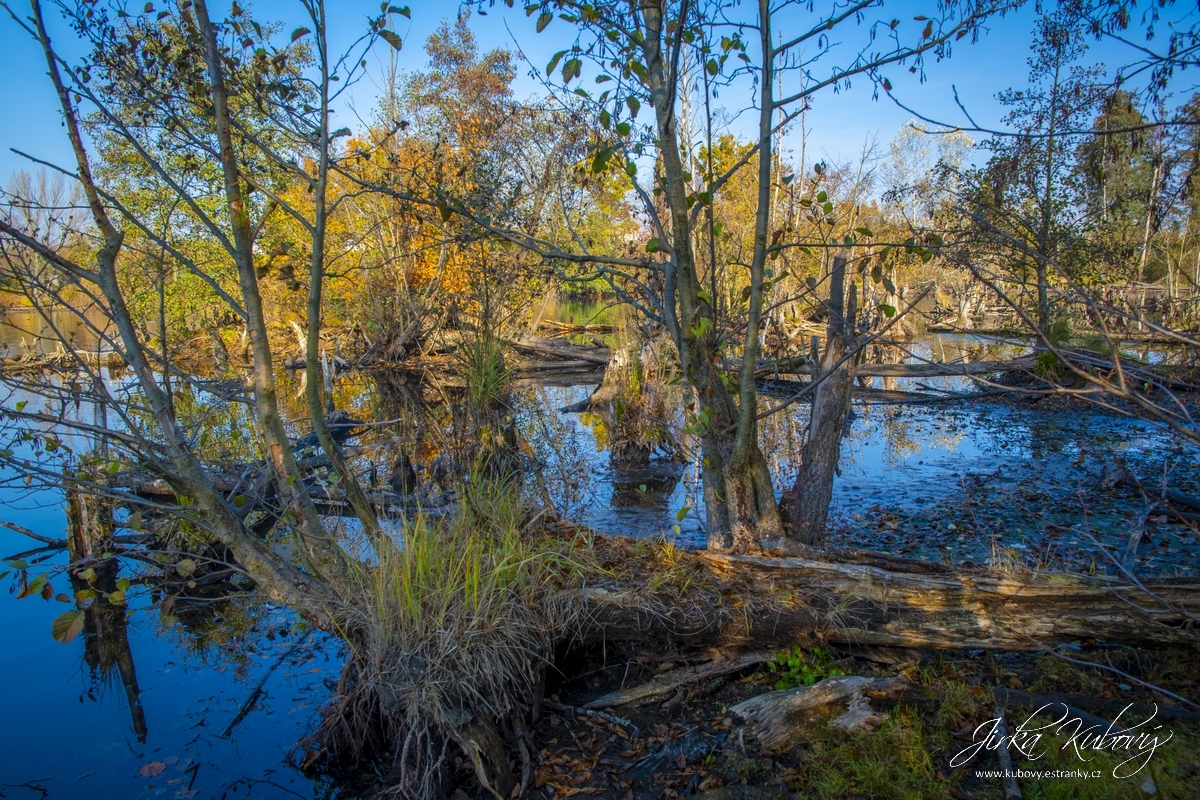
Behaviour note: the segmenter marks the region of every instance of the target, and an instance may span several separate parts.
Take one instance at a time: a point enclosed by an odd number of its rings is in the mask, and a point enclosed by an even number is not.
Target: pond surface
[[[54,577],[51,599],[16,599],[16,571],[0,580],[10,594],[0,599],[5,645],[0,650],[0,680],[7,688],[6,723],[0,730],[0,796],[9,798],[272,797],[333,797],[338,789],[306,778],[289,762],[288,753],[311,729],[341,665],[336,643],[304,631],[288,613],[247,596],[217,601],[164,629],[145,595],[132,591],[128,619],[107,617],[68,645],[51,639],[51,621],[69,607],[52,596],[70,590],[63,575]],[[977,399],[925,405],[856,404],[834,491],[831,520],[834,544],[880,549],[961,564],[1105,569],[1088,535],[1110,543],[1124,540],[1142,505],[1127,493],[1096,490],[1099,471],[1120,455],[1145,479],[1169,474],[1173,487],[1196,494],[1200,477],[1193,453],[1175,448],[1172,437],[1151,425],[1073,405]],[[654,464],[641,470],[613,470],[596,419],[556,410],[586,398],[595,386],[525,387],[516,402],[521,429],[543,463],[543,473],[570,517],[599,530],[621,535],[673,537],[691,547],[705,541],[695,462]],[[1151,518],[1138,568],[1147,573],[1194,572],[1200,561],[1195,535],[1180,526]],[[4,519],[48,536],[63,537],[66,523],[61,492],[6,490],[0,497]],[[764,425],[764,447],[773,462],[778,488],[790,483],[807,407],[796,403]],[[984,360],[1013,355],[1024,348],[973,337],[939,336],[910,347],[921,359]],[[963,391],[968,379],[874,380],[875,388]],[[339,389],[339,404],[365,416],[379,408],[373,393],[347,384]],[[16,555],[35,546],[28,539],[0,528],[0,556]],[[262,694],[227,736],[223,735],[261,683]],[[298,401],[292,411],[296,433],[304,432]],[[281,397],[293,398],[296,379],[287,377]],[[53,552],[44,564],[65,567],[65,555]]]
[[[96,352],[102,334],[113,335],[106,331],[106,321],[101,313],[93,313],[82,315],[74,311],[54,310],[43,314],[31,309],[0,310],[0,359],[15,358],[28,354],[49,355],[58,351],[64,342],[75,349]]]
[[[9,798],[52,798],[323,797],[329,793],[287,765],[287,753],[314,724],[317,707],[330,695],[325,680],[336,679],[341,663],[335,646],[322,636],[306,635],[289,614],[246,597],[214,606],[209,615],[184,615],[170,628],[163,628],[145,598],[132,593],[127,622],[108,614],[100,631],[90,630],[67,645],[51,639],[51,621],[70,606],[34,595],[19,601],[10,593],[0,601],[5,644],[0,650],[0,679],[8,689],[5,704],[6,722],[0,730],[0,795]],[[44,534],[61,535],[66,526],[61,509],[5,513]],[[29,549],[29,540],[0,529],[0,550],[5,556]],[[222,736],[260,681],[264,694],[227,737]],[[56,577],[55,591],[69,591],[65,577]],[[65,555],[48,562],[65,565]]]

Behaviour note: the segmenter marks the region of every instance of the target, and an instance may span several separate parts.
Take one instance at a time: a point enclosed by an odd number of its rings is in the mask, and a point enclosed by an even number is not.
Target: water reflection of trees
[[[670,501],[680,483],[683,474],[682,469],[665,467],[661,470],[619,470],[613,473],[611,507],[615,509],[644,509],[664,512],[670,510]]]
[[[133,729],[138,742],[145,743],[148,730],[127,629],[127,613],[122,586],[129,587],[118,578],[119,564],[115,558],[94,558],[111,545],[113,526],[109,504],[99,498],[72,493],[68,498],[67,509],[68,550],[72,564],[86,564],[86,568],[67,570],[78,608],[83,614],[83,658],[91,684],[87,693],[90,699],[97,699],[103,688],[119,683],[124,691]]]

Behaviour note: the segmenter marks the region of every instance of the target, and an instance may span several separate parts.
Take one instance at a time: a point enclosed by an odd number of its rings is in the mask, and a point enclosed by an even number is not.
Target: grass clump
[[[320,745],[332,754],[393,765],[394,796],[437,797],[448,777],[450,744],[457,743],[473,760],[484,785],[497,778],[488,761],[503,770],[507,742],[521,744],[527,702],[554,641],[576,621],[582,567],[561,552],[557,543],[522,528],[529,511],[515,486],[506,482],[473,481],[464,485],[457,514],[439,521],[420,514],[402,525],[397,548],[379,555],[374,565],[357,569],[345,615],[351,652],[335,701],[318,735]]]

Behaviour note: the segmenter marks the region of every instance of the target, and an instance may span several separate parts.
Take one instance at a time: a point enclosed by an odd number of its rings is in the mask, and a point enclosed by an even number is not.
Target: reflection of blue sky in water
[[[830,522],[835,525],[875,507],[915,515],[936,501],[959,495],[967,477],[1034,469],[1039,476],[1069,492],[1085,466],[1099,467],[1081,455],[1097,449],[1096,435],[1102,436],[1103,449],[1135,459],[1164,453],[1172,447],[1171,435],[1150,425],[1083,408],[1065,412],[1048,412],[1022,400],[1001,403],[978,400],[920,405],[893,405],[856,403],[833,491]],[[612,472],[607,453],[599,450],[592,430],[574,414],[558,415],[575,446],[566,469],[586,484],[590,502],[583,503],[574,516],[581,522],[602,531],[635,536],[671,535],[677,513],[686,506],[691,510],[680,526],[684,543],[696,546],[704,544],[703,511],[698,505],[695,463],[645,472]],[[793,481],[799,437],[808,416],[808,405],[798,404],[763,426],[764,451],[772,465],[778,492]],[[1019,343],[994,344],[981,336],[938,336],[911,344],[910,349],[922,359],[979,361],[1008,358],[1028,351]],[[966,378],[888,379],[887,388],[902,391],[970,392],[974,383]],[[546,408],[555,409],[587,398],[593,386],[540,389]],[[1077,466],[1070,475],[1053,469],[1058,464]],[[874,377],[871,388],[883,388],[884,379]],[[764,406],[779,399],[763,397]],[[678,473],[678,482],[663,478]]]

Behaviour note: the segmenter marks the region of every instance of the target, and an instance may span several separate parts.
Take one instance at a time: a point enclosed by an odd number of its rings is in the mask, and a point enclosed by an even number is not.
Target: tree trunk
[[[77,173],[94,222],[104,241],[95,253],[96,272],[88,271],[60,257],[57,262],[77,278],[96,284],[108,303],[108,313],[115,326],[129,364],[162,435],[162,447],[141,454],[147,466],[167,480],[181,494],[194,499],[196,512],[208,524],[212,533],[233,552],[239,564],[257,581],[267,597],[307,613],[322,625],[331,623],[323,588],[312,583],[277,552],[254,539],[222,494],[214,489],[209,474],[197,458],[176,419],[170,399],[150,364],[146,352],[133,321],[117,276],[117,260],[121,252],[124,234],[114,225],[94,181],[75,108],[59,71],[59,60],[46,31],[39,1],[31,3],[32,19],[57,93],[78,169]]]
[[[286,498],[297,520],[294,529],[297,544],[310,569],[325,581],[344,583],[344,555],[331,535],[323,527],[314,503],[303,489],[302,478],[289,445],[278,406],[272,356],[254,261],[254,235],[243,190],[243,179],[233,139],[232,115],[218,40],[204,0],[198,0],[194,5],[204,45],[204,54],[213,103],[213,124],[220,150],[222,173],[233,242],[231,253],[236,266],[249,329],[253,362],[253,380],[255,407],[280,497]]]
[[[834,260],[831,278],[830,315],[827,344],[821,361],[820,375],[813,378],[821,381],[814,395],[807,439],[802,451],[802,460],[792,490],[784,500],[792,537],[805,544],[817,544],[824,535],[835,474],[840,456],[840,444],[849,410],[854,373],[853,358],[846,358],[853,345],[852,321],[855,317],[854,286],[851,285],[849,310],[844,305],[844,290],[846,259],[839,254]]]
[[[1123,580],[1048,573],[1010,574],[977,570],[956,571],[941,565],[858,551],[821,552],[783,539],[769,544],[809,557],[769,557],[706,553],[695,554],[695,581],[712,586],[710,602],[695,598],[664,613],[661,607],[651,608],[637,592],[589,591],[585,640],[650,642],[657,651],[704,647],[743,647],[756,650],[817,642],[943,649],[1038,650],[1082,639],[1134,645],[1200,646],[1200,635],[1192,628],[1200,612],[1200,578],[1146,580],[1136,587]]]
[[[769,471],[759,446],[754,368],[762,309],[770,197],[771,121],[775,109],[770,94],[773,79],[765,73],[760,88],[763,93],[760,121],[758,204],[747,323],[743,347],[745,359],[736,392],[727,386],[717,365],[719,338],[714,321],[714,298],[704,296],[693,249],[693,227],[690,221],[689,183],[683,166],[675,107],[678,99],[677,63],[671,61],[670,33],[663,8],[652,3],[639,6],[644,32],[641,44],[655,117],[663,179],[663,199],[669,211],[668,239],[662,279],[664,320],[679,354],[683,376],[696,393],[697,414],[692,424],[701,429],[709,546],[748,549],[761,537],[780,535],[782,527]],[[760,0],[763,46],[770,51],[765,4]]]

